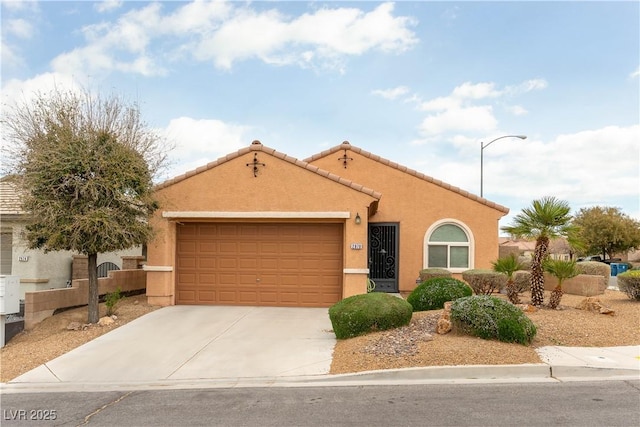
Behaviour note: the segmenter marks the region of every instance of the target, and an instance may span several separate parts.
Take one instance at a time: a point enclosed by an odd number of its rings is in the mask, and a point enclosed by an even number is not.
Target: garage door
[[[342,291],[343,235],[342,224],[283,224],[185,223],[177,226],[176,304],[205,304],[328,307],[341,299]]]

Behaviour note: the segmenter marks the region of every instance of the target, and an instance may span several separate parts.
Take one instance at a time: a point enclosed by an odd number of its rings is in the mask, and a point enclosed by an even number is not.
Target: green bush
[[[595,261],[587,261],[585,262],[579,262],[575,265],[579,273],[580,274],[595,275],[599,275],[605,277],[609,277],[611,273],[610,266],[604,263]]]
[[[440,309],[444,307],[444,303],[448,301],[452,301],[458,298],[472,295],[472,290],[467,284],[454,278],[437,277],[427,280],[414,289],[411,294],[407,297],[407,302],[413,307],[413,311],[422,311]]]
[[[640,270],[630,270],[623,273],[617,275],[617,279],[618,287],[621,291],[625,292],[630,299],[640,301]]]
[[[452,277],[451,272],[445,269],[439,268],[428,268],[420,271],[419,276],[421,283],[430,279],[440,277]]]
[[[361,335],[374,331],[391,329],[406,325],[410,322],[412,315],[412,307],[407,301],[389,294],[378,292],[351,296],[340,301],[329,308],[329,316],[337,339],[344,339]]]
[[[521,293],[530,290],[530,282],[531,272],[527,271],[519,270],[514,273],[513,278],[515,287],[518,293]]]
[[[109,316],[113,315],[115,312],[115,307],[119,301],[123,298],[120,287],[118,287],[115,291],[107,294],[105,296],[106,315]]]
[[[482,295],[489,295],[496,291],[500,291],[506,284],[507,278],[504,274],[496,272],[492,270],[484,269],[474,269],[470,270],[467,270],[461,274],[463,278],[473,290],[475,294]]]
[[[537,332],[534,324],[521,310],[512,304],[499,298],[485,295],[475,295],[469,297],[461,298],[454,301],[451,307],[451,319],[453,327],[458,331],[486,339],[495,339],[506,342],[513,342],[527,345],[533,340]]]

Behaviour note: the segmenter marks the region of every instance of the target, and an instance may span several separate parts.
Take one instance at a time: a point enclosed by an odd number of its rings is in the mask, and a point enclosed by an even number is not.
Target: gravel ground
[[[528,315],[538,327],[538,334],[531,347],[451,334],[439,335],[433,331],[441,310],[415,313],[410,325],[394,330],[375,333],[338,342],[334,350],[331,373],[345,373],[369,370],[424,366],[479,364],[506,364],[541,363],[534,348],[549,345],[576,346],[607,346],[640,345],[640,303],[629,300],[622,292],[607,290],[605,294],[598,297],[603,305],[616,311],[614,316],[598,314],[573,308],[585,298],[568,294],[564,296],[559,310],[544,309]],[[0,381],[6,382],[95,338],[157,308],[147,304],[144,294],[124,299],[117,306],[115,324],[108,326],[91,325],[81,330],[66,330],[71,322],[85,323],[87,316],[87,307],[69,310],[48,318],[31,331],[22,332],[12,339],[0,352]],[[530,297],[525,293],[522,298],[525,303]],[[101,316],[105,309],[101,303]]]
[[[435,326],[442,310],[438,310],[415,313],[409,326],[392,330],[373,333],[367,335],[339,341],[334,350],[331,373],[337,374],[372,370],[427,366],[441,366],[487,364],[491,365],[506,364],[542,363],[534,348],[552,345],[598,347],[640,345],[640,303],[630,300],[623,292],[609,290],[597,297],[603,305],[615,311],[615,315],[605,315],[575,308],[585,297],[565,294],[558,310],[551,310],[546,308],[527,314],[537,327],[537,334],[531,346],[504,343],[451,333],[444,335],[435,334]],[[530,295],[526,293],[520,297],[525,303],[530,301]]]

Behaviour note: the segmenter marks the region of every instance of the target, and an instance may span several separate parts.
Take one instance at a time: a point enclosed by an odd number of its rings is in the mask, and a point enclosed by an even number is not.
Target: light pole
[[[527,136],[525,135],[506,135],[494,139],[489,142],[485,145],[481,140],[481,157],[480,184],[480,197],[483,197],[483,150],[491,144],[496,141],[500,139],[507,138],[518,138],[523,140],[527,138]]]

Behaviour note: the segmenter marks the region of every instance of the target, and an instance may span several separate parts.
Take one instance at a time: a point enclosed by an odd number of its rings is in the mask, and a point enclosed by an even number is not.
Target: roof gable
[[[168,187],[196,175],[212,169],[248,153],[255,152],[262,152],[287,162],[291,164],[311,172],[362,193],[370,196],[378,200],[382,197],[381,193],[327,171],[303,161],[279,152],[274,149],[266,147],[260,142],[256,140],[250,146],[241,149],[224,157],[220,158],[201,167],[158,184],[154,189],[159,190]]]
[[[360,148],[351,145],[347,140],[341,144],[304,159],[304,162],[311,163],[319,159],[336,153],[343,150],[348,150],[389,167],[398,170],[402,172],[456,193],[462,196],[507,214],[509,210],[508,208],[475,195],[469,192],[419,172],[366,151]]]

